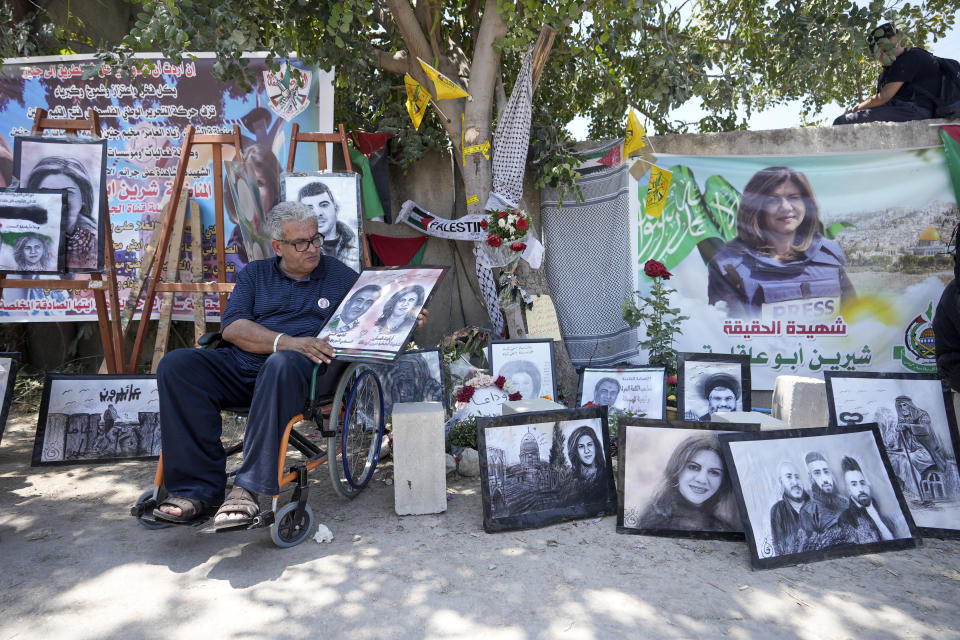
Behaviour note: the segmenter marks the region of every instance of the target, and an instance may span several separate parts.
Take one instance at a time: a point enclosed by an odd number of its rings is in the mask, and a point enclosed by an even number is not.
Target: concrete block
[[[502,404],[502,415],[508,415],[541,411],[555,410],[567,408],[560,404],[544,398],[536,398],[536,399],[513,401],[514,402],[506,402]]]
[[[446,464],[444,434],[444,407],[440,402],[394,403],[392,412],[395,510],[398,515],[412,515],[440,513],[446,511]]]
[[[786,422],[793,428],[823,427],[828,425],[828,414],[825,384],[823,380],[813,378],[797,376],[778,376],[775,383],[771,406],[772,416]]]
[[[761,431],[786,429],[790,428],[790,424],[764,413],[752,411],[749,412],[741,411],[735,412],[719,412],[711,414],[711,423],[736,423],[759,424]]]

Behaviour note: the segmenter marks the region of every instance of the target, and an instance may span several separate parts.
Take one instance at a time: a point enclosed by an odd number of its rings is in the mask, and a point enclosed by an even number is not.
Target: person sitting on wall
[[[939,92],[941,76],[939,66],[932,54],[918,47],[904,48],[893,23],[887,23],[874,28],[868,36],[868,43],[872,57],[885,67],[878,77],[876,95],[862,102],[850,111],[838,117],[833,124],[838,125],[884,121],[901,122],[933,118],[935,106],[933,98]]]
[[[276,257],[251,262],[240,271],[222,319],[223,337],[233,345],[226,349],[176,349],[161,359],[157,373],[163,460],[164,484],[169,494],[152,514],[159,520],[185,524],[201,519],[223,502],[213,519],[216,530],[250,526],[259,511],[258,494],[278,494],[278,444],[288,421],[303,409],[314,364],[323,364],[315,385],[320,396],[332,391],[344,368],[327,340],[315,337],[359,276],[356,272],[320,250],[325,239],[318,233],[317,218],[310,206],[295,202],[277,203],[266,219]],[[244,439],[243,460],[228,498],[223,500],[226,482],[225,453],[220,439],[222,406],[250,406]]]

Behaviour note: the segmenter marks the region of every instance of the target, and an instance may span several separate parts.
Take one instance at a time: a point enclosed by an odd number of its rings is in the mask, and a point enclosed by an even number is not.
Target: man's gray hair
[[[273,207],[269,213],[266,220],[266,225],[269,235],[272,240],[284,240],[283,235],[283,224],[287,222],[302,222],[310,220],[316,221],[316,215],[311,207],[299,202],[280,202]]]

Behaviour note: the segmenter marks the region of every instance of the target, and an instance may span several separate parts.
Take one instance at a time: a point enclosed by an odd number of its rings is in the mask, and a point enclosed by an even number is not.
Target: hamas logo
[[[925,312],[915,317],[906,328],[904,334],[904,344],[893,347],[893,359],[901,362],[907,369],[919,373],[936,373],[935,353],[934,344],[934,331],[932,326],[933,310],[932,301]]]

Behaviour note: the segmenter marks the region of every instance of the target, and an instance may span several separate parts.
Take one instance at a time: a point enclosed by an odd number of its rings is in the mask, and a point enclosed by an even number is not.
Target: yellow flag
[[[407,97],[406,106],[409,115],[417,131],[426,112],[426,107],[430,100],[430,93],[412,77],[407,73],[404,78]]]
[[[628,157],[636,151],[645,147],[644,138],[646,134],[638,119],[635,111],[631,108],[629,113],[625,136],[624,149],[624,156]]]
[[[660,218],[665,206],[672,178],[672,172],[660,168],[654,165],[651,165],[650,175],[645,206],[645,213],[655,218]]]
[[[432,81],[434,83],[437,100],[452,99],[463,97],[471,97],[468,93],[455,83],[436,69],[424,62],[421,58],[417,58],[424,71]]]

